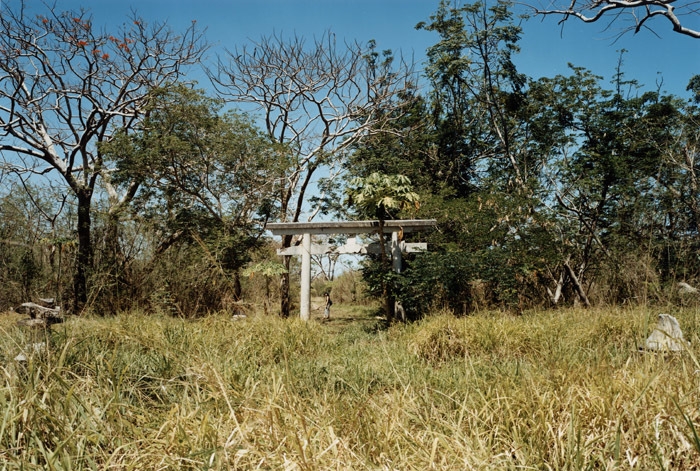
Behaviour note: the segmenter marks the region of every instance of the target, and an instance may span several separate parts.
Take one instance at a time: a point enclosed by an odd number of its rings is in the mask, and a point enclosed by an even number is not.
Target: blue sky
[[[424,59],[426,48],[435,43],[437,36],[433,33],[414,29],[417,22],[426,21],[437,8],[437,0],[134,0],[57,0],[59,10],[85,7],[92,13],[95,25],[119,24],[126,19],[132,8],[146,20],[167,20],[175,29],[184,28],[193,20],[207,29],[207,37],[215,46],[212,55],[225,47],[230,49],[274,32],[314,37],[330,29],[340,38],[364,42],[375,38],[380,50],[391,49],[417,61],[419,70]],[[605,24],[586,24],[572,19],[561,29],[554,17],[544,19],[536,18],[525,22],[520,54],[514,59],[520,71],[534,78],[569,73],[567,62],[584,67],[605,78],[605,84],[609,83],[617,63],[619,50],[626,49],[624,70],[628,79],[635,78],[649,90],[655,89],[657,80],[663,77],[663,90],[686,97],[685,87],[692,76],[700,73],[700,40],[673,33],[668,22],[660,18],[651,23],[657,35],[645,30],[636,35],[626,34],[615,42],[615,34],[623,25],[612,25],[610,30],[604,31]],[[700,27],[700,17],[693,22]]]

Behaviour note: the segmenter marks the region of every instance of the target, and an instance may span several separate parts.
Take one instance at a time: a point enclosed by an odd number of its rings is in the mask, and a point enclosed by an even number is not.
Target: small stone
[[[678,282],[677,287],[678,285],[678,290],[680,294],[696,294],[698,293],[698,289],[684,282]]]
[[[25,351],[35,354],[43,352],[46,348],[46,342],[39,342],[33,343],[26,346]],[[15,357],[15,361],[22,362],[27,362],[28,358],[24,351],[22,352]]]
[[[681,351],[687,347],[688,343],[684,338],[677,319],[671,315],[661,313],[658,317],[657,326],[652,332],[646,340],[644,346],[639,348],[651,351],[659,351],[674,352]]]

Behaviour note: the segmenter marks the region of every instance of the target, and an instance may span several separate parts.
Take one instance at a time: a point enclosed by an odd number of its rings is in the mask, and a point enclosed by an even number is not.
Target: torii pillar
[[[376,233],[379,229],[379,221],[375,220],[358,221],[287,223],[268,223],[266,228],[276,235],[302,235],[301,246],[295,246],[278,250],[278,255],[302,255],[301,272],[300,319],[307,321],[310,317],[311,255],[328,253],[349,254],[378,253],[381,249],[378,244],[358,244],[356,240],[339,247],[332,247],[320,244],[312,245],[311,240],[311,234],[340,234],[355,235],[363,233]],[[406,233],[414,231],[427,229],[436,225],[436,220],[390,220],[384,222],[384,233],[391,233],[392,237],[387,252],[391,254],[393,268],[398,273],[401,267],[401,251],[414,252],[427,250],[427,243],[406,244],[399,240],[399,233]]]

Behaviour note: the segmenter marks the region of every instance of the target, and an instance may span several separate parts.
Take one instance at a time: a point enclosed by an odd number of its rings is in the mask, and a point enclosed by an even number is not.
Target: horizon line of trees
[[[331,32],[311,42],[299,37],[270,36],[223,53],[206,69],[216,96],[185,82],[187,69],[201,64],[209,46],[196,25],[180,33],[138,18],[115,33],[97,29],[87,11],[30,14],[24,3],[0,5],[0,150],[3,159],[0,175],[0,310],[38,296],[53,296],[77,314],[86,309],[106,313],[137,308],[166,310],[186,317],[222,309],[245,309],[251,302],[276,299],[283,317],[293,312],[294,262],[290,257],[278,260],[264,226],[270,220],[294,222],[324,214],[340,218],[435,218],[439,226],[431,233],[406,235],[429,243],[429,252],[406,257],[401,275],[393,273],[385,255],[367,259],[362,271],[369,294],[384,298],[388,319],[395,298],[413,319],[436,307],[448,307],[458,314],[484,308],[523,309],[573,305],[680,302],[677,283],[700,283],[699,190],[700,76],[689,77],[690,100],[644,87],[624,73],[624,49],[607,89],[602,77],[572,64],[570,74],[534,79],[519,73],[513,61],[522,32],[510,1],[455,4],[442,0],[434,14],[416,28],[437,33],[439,41],[428,49],[423,75],[428,85],[419,88],[416,68],[371,42],[337,44]],[[346,298],[359,292],[356,278],[352,278]],[[398,195],[386,182],[401,182],[403,193]],[[300,242],[290,235],[281,242],[285,248]]]

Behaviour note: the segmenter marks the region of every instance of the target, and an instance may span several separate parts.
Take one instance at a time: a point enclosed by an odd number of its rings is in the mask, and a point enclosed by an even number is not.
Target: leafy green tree
[[[430,111],[434,149],[429,159],[441,162],[437,175],[442,179],[445,173],[449,174],[440,188],[430,188],[424,198],[423,216],[438,218],[440,230],[430,236],[431,253],[420,256],[420,270],[450,266],[450,271],[416,274],[420,279],[442,279],[450,288],[441,290],[449,304],[460,310],[472,279],[487,279],[498,297],[510,303],[517,298],[517,280],[529,277],[540,261],[526,250],[526,242],[547,248],[549,236],[542,228],[549,216],[543,209],[543,174],[551,157],[550,150],[555,139],[548,117],[539,116],[541,101],[549,98],[543,89],[530,95],[527,77],[517,72],[512,56],[518,53],[521,30],[511,10],[513,3],[506,1],[491,3],[478,2],[458,6],[442,1],[429,23],[419,23],[418,28],[439,33],[439,41],[428,49],[427,75],[431,82]],[[458,289],[449,277],[456,271],[462,274],[462,287]],[[450,257],[453,263],[441,263],[442,257]],[[455,262],[465,263],[455,270]],[[436,263],[429,262],[430,257],[436,258]]]
[[[75,241],[73,235],[73,228],[69,225],[71,206],[64,196],[58,191],[38,185],[34,185],[18,177],[14,179],[3,177],[0,195],[0,283],[2,287],[0,294],[6,308],[41,297],[47,298],[52,297],[62,306],[64,300],[70,299],[70,283],[64,283],[64,273],[70,273],[73,264]]]
[[[653,251],[649,245],[655,238],[659,209],[659,188],[657,180],[662,164],[661,148],[667,147],[673,140],[672,136],[678,120],[678,104],[672,97],[665,97],[656,92],[623,95],[625,85],[636,91],[636,82],[623,82],[619,72],[614,81],[615,91],[602,90],[590,74],[580,69],[575,69],[576,80],[570,81],[571,87],[558,89],[559,94],[578,98],[567,103],[569,114],[568,130],[574,138],[568,158],[559,160],[552,190],[558,202],[563,222],[566,218],[577,223],[565,231],[564,247],[574,248],[575,254],[572,264],[582,290],[587,277],[591,282],[605,265],[627,266],[623,260],[628,253],[640,254],[642,248]],[[637,296],[628,290],[635,283],[619,280],[610,285],[609,299],[617,302]],[[616,272],[624,274],[627,269]]]
[[[511,57],[517,50],[519,28],[512,23],[507,1],[491,7],[482,2],[460,7],[453,6],[443,1],[429,23],[420,23],[417,28],[438,32],[440,40],[428,50],[429,60],[426,73],[432,87],[427,99],[414,92],[401,95],[406,112],[391,122],[391,132],[365,139],[353,149],[347,168],[348,174],[367,179],[375,172],[407,175],[422,199],[421,217],[437,218],[440,229],[429,237],[430,253],[417,256],[415,263],[403,272],[407,283],[395,280],[407,305],[419,311],[438,298],[449,299],[450,304],[460,308],[471,276],[475,276],[475,257],[460,254],[475,252],[474,228],[486,227],[485,242],[488,248],[496,234],[487,232],[496,220],[509,221],[507,211],[521,206],[529,184],[520,175],[522,153],[516,140],[522,133],[522,118],[517,113],[523,91],[523,77],[515,71]],[[521,204],[490,206],[504,213],[484,212],[476,223],[472,210],[478,203],[480,193],[488,201],[491,194],[502,189],[521,198]],[[434,286],[443,282],[444,289],[427,289],[420,293],[421,279]],[[365,269],[366,274],[378,277],[385,272],[381,266]],[[468,264],[455,269],[455,262]]]
[[[391,274],[391,267],[386,252],[386,245],[384,229],[385,221],[390,218],[396,218],[398,212],[413,209],[418,209],[420,205],[418,193],[414,193],[410,180],[402,175],[388,175],[375,172],[364,178],[358,177],[352,180],[347,190],[348,200],[348,205],[356,208],[361,216],[365,215],[380,221],[378,230],[380,247],[381,263],[383,275],[381,282],[385,314],[388,322],[393,322],[394,310],[389,284],[386,279],[387,274]]]
[[[471,168],[467,185],[424,196],[423,214],[439,219],[441,230],[433,234],[431,246],[439,251],[421,257],[422,267],[447,265],[428,262],[430,257],[440,258],[440,249],[453,254],[452,259],[464,263],[460,273],[487,281],[495,300],[520,305],[546,299],[556,304],[568,286],[567,297],[578,296],[585,305],[589,303],[587,292],[594,282],[604,282],[607,300],[629,300],[639,284],[624,279],[625,270],[609,270],[611,266],[638,263],[628,257],[634,247],[637,261],[640,247],[657,250],[642,242],[654,240],[661,209],[658,177],[673,181],[662,170],[664,153],[675,147],[680,130],[679,102],[657,92],[640,93],[636,81],[624,79],[621,60],[614,78],[614,91],[601,89],[598,76],[574,67],[572,76],[531,81],[516,72],[510,56],[518,51],[519,27],[514,24],[508,1],[489,6],[481,2],[458,7],[442,2],[430,22],[418,26],[439,33],[440,39],[429,51],[428,75],[432,85],[431,101],[437,159],[463,163],[460,168]],[[415,274],[418,278],[446,280],[451,299],[470,290],[455,288],[447,273]],[[623,273],[618,279],[602,279],[609,273]],[[460,256],[461,251],[469,250],[472,256]]]
[[[271,298],[270,281],[272,277],[278,276],[285,272],[286,268],[281,264],[274,261],[264,260],[246,268],[243,273],[245,275],[251,278],[258,276],[262,276],[265,281],[265,287],[264,312],[267,316],[271,302]]]
[[[208,97],[201,91],[182,85],[153,90],[147,110],[148,116],[133,134],[121,133],[100,149],[120,170],[113,175],[114,183],[138,181],[141,189],[134,195],[134,207],[161,236],[154,253],[162,253],[174,244],[188,243],[200,245],[211,265],[234,276],[234,298],[240,297],[239,271],[248,261],[250,252],[260,240],[266,221],[276,213],[280,183],[276,176],[285,170],[284,152],[254,125],[250,117],[232,112],[221,114],[221,102]]]
[[[324,168],[331,176],[321,190],[331,187],[344,159],[352,147],[369,136],[384,133],[401,114],[402,101],[395,99],[404,91],[414,89],[413,73],[410,66],[388,54],[380,58],[373,55],[376,45],[372,42],[366,47],[356,42],[338,45],[334,34],[329,32],[310,42],[300,37],[285,38],[281,35],[273,35],[226,53],[211,75],[219,92],[228,99],[251,108],[260,115],[269,136],[287,149],[290,165],[280,179],[283,184],[279,189],[282,221],[299,222],[303,216],[311,221],[322,209],[320,205],[313,207],[307,216],[305,207],[313,190],[313,181]],[[285,256],[284,263],[287,270],[280,278],[280,313],[284,318],[290,313],[289,272],[291,257]],[[292,234],[282,237],[282,247],[290,247],[294,242]]]
[[[98,181],[104,183],[113,211],[127,204],[137,186],[127,186],[123,194],[114,192],[105,178],[113,169],[108,166],[97,144],[109,141],[117,130],[130,129],[142,118],[147,97],[151,89],[179,79],[189,66],[198,63],[206,47],[195,24],[178,35],[163,24],[150,24],[135,16],[122,28],[111,33],[95,26],[93,20],[85,10],[60,12],[55,5],[46,7],[43,12],[30,9],[27,1],[0,2],[0,150],[5,160],[4,165],[26,176],[46,175],[50,185],[62,184],[65,195],[76,201],[76,228],[78,247],[74,284],[74,310],[78,310],[87,301],[89,276],[93,261],[92,227],[93,199],[100,189]]]
[[[512,185],[521,186],[526,185],[528,165],[523,161],[517,138],[518,123],[513,121],[513,110],[517,109],[521,101],[526,78],[516,70],[511,56],[519,52],[518,42],[522,31],[514,22],[511,10],[512,2],[500,0],[492,4],[479,1],[461,6],[443,0],[429,23],[419,23],[417,28],[438,33],[441,39],[427,50],[428,62],[426,73],[432,85],[432,106],[440,158],[453,163],[455,188],[460,196],[466,196],[470,186],[478,181],[479,175],[484,168],[506,169]]]
[[[647,218],[647,232],[653,231],[656,245],[652,250],[658,260],[658,271],[664,281],[673,282],[678,280],[696,282],[700,274],[700,261],[696,255],[700,249],[700,188],[699,184],[700,164],[697,159],[700,139],[700,111],[697,105],[697,100],[686,103],[675,97],[662,96],[646,105],[646,112],[639,121],[644,126],[640,131],[646,150],[659,154],[659,169],[654,175],[657,186],[652,193],[655,213],[653,218]],[[688,90],[693,92],[696,77],[690,80]]]

